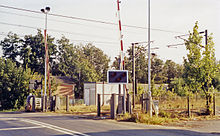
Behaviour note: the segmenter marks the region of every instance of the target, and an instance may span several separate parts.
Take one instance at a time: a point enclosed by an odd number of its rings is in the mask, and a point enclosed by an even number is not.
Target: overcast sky
[[[209,34],[213,32],[217,60],[220,60],[220,0],[151,0],[151,38],[154,42],[151,47],[159,47],[159,49],[154,51],[162,60],[170,59],[178,63],[183,63],[183,56],[186,56],[187,52],[184,46],[178,46],[178,48],[168,48],[167,45],[174,44],[183,43],[183,40],[174,38],[176,36],[186,34],[191,31],[197,20],[199,23],[199,31],[203,31],[207,29]],[[97,47],[103,50],[112,60],[118,55],[120,50],[119,34],[118,25],[113,25],[103,24],[85,21],[74,19],[76,20],[50,16],[49,14],[48,19],[48,34],[53,36],[58,39],[63,35],[76,44],[92,42]],[[50,13],[63,15],[109,22],[118,23],[117,12],[117,0],[1,0],[0,5],[8,6],[38,11],[42,8],[49,6],[51,9]],[[36,29],[14,26],[12,25],[19,25],[28,26],[36,28],[44,28],[44,14],[37,14],[0,7],[0,39],[3,39],[8,32],[11,31],[19,35],[36,34]],[[122,25],[130,25],[144,27],[148,26],[147,18],[148,16],[148,9],[147,0],[121,0],[121,19]],[[140,42],[148,40],[147,29],[141,29],[126,27],[122,27],[124,46],[124,50],[126,51],[132,42]]]

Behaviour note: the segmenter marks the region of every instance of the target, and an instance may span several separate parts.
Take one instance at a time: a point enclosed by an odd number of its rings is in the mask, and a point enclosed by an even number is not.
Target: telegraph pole
[[[132,77],[133,79],[132,83],[133,95],[133,110],[135,107],[135,91],[137,87],[135,81],[136,83],[135,70],[135,59],[137,55],[138,57],[138,55],[140,51],[140,50],[137,52],[135,52],[135,45],[147,43],[149,42],[135,42],[137,43],[132,43],[132,73],[133,77]],[[158,49],[160,48],[156,47],[154,48],[150,48],[151,50]],[[149,41],[152,42],[154,41]]]
[[[208,32],[209,31],[205,30],[205,45],[209,44],[208,43]]]
[[[133,81],[132,83],[133,87],[133,110],[135,107],[135,87],[136,89],[135,84],[135,43],[132,43],[132,67]]]
[[[208,30],[207,29],[204,31],[199,32],[199,34],[201,34],[206,33],[204,34],[205,38],[205,45],[207,45],[208,39]],[[185,45],[185,43],[181,43],[179,44],[175,44],[167,45],[168,48],[174,47],[172,48],[177,48],[177,46],[184,45]],[[181,37],[189,36],[191,34],[187,34],[183,35],[175,36],[175,38],[179,38],[185,41],[188,41],[185,39]],[[205,46],[200,46],[203,48],[205,48]]]

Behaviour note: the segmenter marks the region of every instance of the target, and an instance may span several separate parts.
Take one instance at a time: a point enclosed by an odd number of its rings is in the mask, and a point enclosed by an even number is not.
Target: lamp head
[[[45,13],[45,10],[43,9],[41,9],[41,12]]]
[[[48,13],[50,11],[50,7],[48,7],[44,8],[47,10]]]

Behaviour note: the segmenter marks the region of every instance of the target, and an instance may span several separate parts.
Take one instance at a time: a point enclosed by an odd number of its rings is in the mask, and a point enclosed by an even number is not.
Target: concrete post
[[[60,98],[57,94],[55,97],[55,110],[53,111],[56,111],[60,109]]]
[[[116,117],[116,94],[112,94],[111,99],[111,107],[110,105],[111,109],[111,119],[115,119]]]
[[[126,106],[127,104],[126,108],[126,111],[129,113],[131,113],[131,107],[130,96],[131,95],[127,94],[127,99],[126,103],[127,101]]]
[[[146,108],[147,112],[151,118],[152,116],[152,97],[148,95],[147,99],[146,100]]]

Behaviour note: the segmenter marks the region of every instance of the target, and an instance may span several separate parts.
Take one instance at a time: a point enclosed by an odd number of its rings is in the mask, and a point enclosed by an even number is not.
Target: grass
[[[180,121],[176,118],[174,118],[159,116],[155,116],[151,117],[147,114],[141,113],[129,114],[127,113],[122,116],[117,118],[117,120],[122,121],[129,121],[139,123],[149,124],[156,125],[160,125],[167,124],[173,122],[175,122]]]
[[[149,115],[141,112],[141,106],[142,105],[138,104],[135,105],[134,114],[128,115],[130,114],[124,114],[124,115],[117,118],[117,120],[122,121],[129,121],[141,123],[157,125],[164,125],[175,124],[181,122],[187,121],[202,120],[208,120],[219,119],[220,117],[216,116],[208,115],[204,115],[205,110],[206,106],[206,99],[201,97],[191,97],[190,100],[190,110],[191,114],[189,118],[188,116],[187,107],[187,98],[185,97],[177,97],[179,96],[172,98],[160,99],[159,102],[159,111],[160,111],[158,116],[149,117]],[[216,98],[216,106],[220,106],[220,96],[219,96],[217,97]]]
[[[4,110],[0,110],[0,112],[16,112],[25,111],[25,109],[26,108],[22,107],[19,109],[12,109]]]
[[[69,108],[69,112],[66,112],[66,106],[61,106],[61,110],[57,111],[60,113],[67,113],[80,115],[85,114],[92,113],[90,114],[94,113],[93,114],[97,113],[97,106],[93,105],[89,106],[87,106],[83,104],[79,105],[77,105],[71,106]],[[101,113],[105,114],[110,112],[110,106],[108,105],[104,105],[106,106],[101,106]]]

